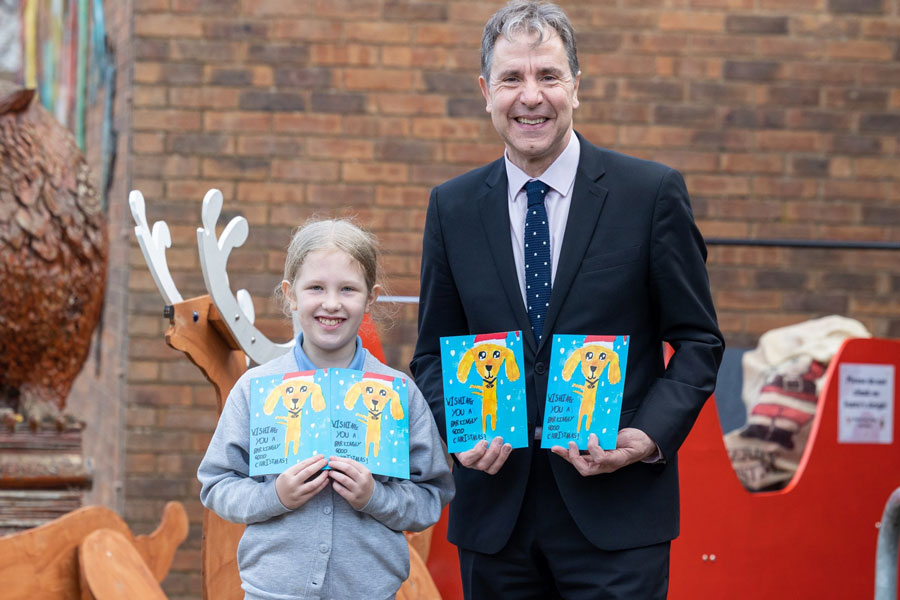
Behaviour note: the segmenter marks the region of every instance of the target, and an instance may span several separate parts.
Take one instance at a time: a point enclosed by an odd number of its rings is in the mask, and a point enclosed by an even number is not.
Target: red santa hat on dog
[[[364,381],[373,381],[390,384],[393,383],[394,377],[389,375],[382,374],[371,372],[364,372],[362,379]]]
[[[583,347],[595,345],[602,346],[612,350],[616,336],[589,335],[584,338]]]
[[[298,380],[309,383],[315,382],[314,381],[315,370],[309,370],[307,371],[301,371],[295,372],[285,373],[283,377],[283,381],[294,380]]]
[[[480,334],[475,336],[473,347],[483,344],[492,344],[506,347],[506,343],[507,333],[503,332],[502,333],[484,334]]]

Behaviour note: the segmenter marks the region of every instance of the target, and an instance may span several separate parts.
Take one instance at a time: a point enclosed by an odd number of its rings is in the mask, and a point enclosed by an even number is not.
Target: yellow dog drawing
[[[491,416],[491,427],[494,432],[497,426],[497,378],[501,365],[505,366],[506,377],[510,381],[518,380],[520,373],[512,350],[506,347],[506,333],[499,334],[483,334],[475,336],[474,345],[465,352],[458,366],[457,373],[457,379],[461,382],[465,382],[473,365],[482,380],[482,385],[471,384],[470,388],[474,389],[476,394],[482,396],[482,427],[485,434],[487,425],[487,417]]]
[[[392,388],[394,377],[367,372],[360,381],[352,385],[346,394],[344,402],[346,409],[351,410],[361,398],[367,410],[366,414],[356,413],[360,421],[366,425],[365,456],[369,456],[370,445],[373,445],[373,454],[376,458],[379,453],[381,434],[382,413],[389,404],[390,413],[394,420],[399,421],[404,418],[404,411],[397,391]]]
[[[312,409],[317,412],[322,411],[326,405],[320,386],[312,380],[316,371],[304,371],[284,374],[282,383],[270,392],[264,403],[264,411],[266,415],[271,415],[280,399],[288,412],[288,416],[275,416],[276,422],[286,426],[285,432],[284,455],[288,456],[289,446],[293,444],[293,454],[298,454],[300,443],[302,410],[308,399],[311,401]]]
[[[606,370],[609,383],[614,385],[621,380],[621,374],[618,354],[612,350],[615,336],[586,336],[582,347],[576,350],[566,360],[562,373],[564,381],[569,381],[574,373],[577,366],[581,364],[581,371],[585,378],[585,385],[573,384],[574,393],[582,397],[580,405],[576,432],[580,432],[582,418],[586,417],[585,429],[590,430],[591,424],[596,402],[597,387],[601,375]]]

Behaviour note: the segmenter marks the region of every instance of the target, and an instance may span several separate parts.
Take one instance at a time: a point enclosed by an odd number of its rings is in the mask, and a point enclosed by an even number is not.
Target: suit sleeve
[[[673,457],[686,438],[704,403],[714,390],[717,373],[724,348],[724,341],[717,324],[706,267],[706,246],[694,221],[684,180],[678,172],[670,169],[662,179],[655,202],[651,235],[650,282],[651,305],[658,316],[658,339],[670,343],[674,352],[663,375],[653,383],[632,425],[648,434],[658,444],[664,458]]]
[[[422,261],[420,275],[420,297],[418,321],[418,336],[413,358],[410,364],[410,372],[429,405],[442,438],[446,442],[446,424],[444,412],[443,387],[441,369],[440,336],[464,335],[469,333],[467,321],[456,284],[450,268],[440,216],[437,187],[432,192],[427,211],[423,239]]]

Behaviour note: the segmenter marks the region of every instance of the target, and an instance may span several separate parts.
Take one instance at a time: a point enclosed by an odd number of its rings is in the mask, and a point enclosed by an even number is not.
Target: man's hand
[[[473,449],[463,452],[454,454],[462,465],[468,468],[483,471],[492,475],[497,473],[506,461],[511,452],[512,448],[508,443],[504,444],[502,437],[497,436],[493,439],[489,446],[486,440],[480,441]]]
[[[657,446],[648,435],[639,429],[631,428],[625,428],[619,431],[617,438],[617,447],[613,450],[604,450],[600,448],[596,434],[590,434],[588,444],[588,450],[586,454],[580,453],[575,442],[569,442],[568,449],[558,446],[552,446],[551,451],[571,463],[582,476],[589,476],[606,473],[610,473],[651,456],[657,451]]]
[[[357,461],[348,458],[330,457],[329,466],[331,467],[330,476],[333,481],[333,489],[346,500],[355,510],[361,510],[368,502],[374,492],[374,479],[369,469]]]
[[[323,470],[328,463],[322,455],[308,458],[282,472],[276,479],[275,484],[276,493],[279,499],[285,507],[292,510],[300,507],[327,486],[329,480],[328,472]],[[312,478],[317,471],[322,471],[318,476]]]

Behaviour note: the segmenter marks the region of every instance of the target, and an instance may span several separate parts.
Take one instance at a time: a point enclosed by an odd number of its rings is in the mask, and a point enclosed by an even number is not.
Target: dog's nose
[[[489,375],[492,369],[492,365],[485,365],[486,371],[487,371]]]
[[[590,369],[592,376],[596,370],[596,366],[592,366],[594,365],[590,366]]]
[[[378,403],[380,402],[376,399],[372,399],[373,409],[377,409]]]

